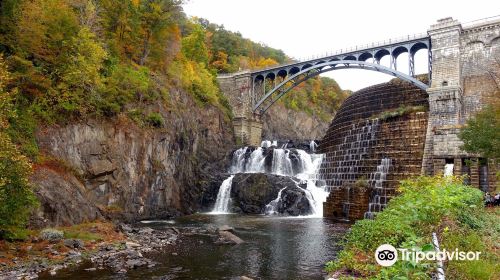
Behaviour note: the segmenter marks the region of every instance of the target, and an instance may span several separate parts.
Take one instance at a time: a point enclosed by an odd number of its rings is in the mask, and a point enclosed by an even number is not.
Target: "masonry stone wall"
[[[233,122],[234,133],[237,142],[241,145],[251,145],[256,146],[260,145],[262,130],[262,122],[259,116],[253,114],[252,109],[253,102],[251,73],[247,71],[228,75],[219,76],[218,79],[219,86],[221,90],[227,98],[233,110],[234,117]]]
[[[340,108],[325,137],[320,143],[319,151],[326,154],[320,169],[320,178],[329,186],[330,194],[324,204],[324,216],[337,219],[354,220],[363,218],[365,213],[369,210],[369,204],[378,193],[373,192],[377,179],[380,179],[379,168],[384,159],[391,161],[385,179],[377,183],[385,190],[380,199],[386,201],[395,195],[395,190],[400,180],[420,174],[425,141],[428,113],[426,92],[410,84],[396,79],[388,83],[373,86],[360,90],[349,97]],[[414,108],[419,112],[409,112],[392,115],[396,111],[403,111],[403,108]]]
[[[490,174],[499,168],[497,163],[466,152],[461,149],[463,143],[458,136],[460,130],[465,124],[467,120],[494,98],[498,98],[500,86],[500,21],[497,19],[463,27],[459,22],[450,18],[446,18],[431,26],[429,32],[432,48],[432,81],[431,86],[427,91],[429,95],[429,121],[426,136],[426,142],[422,167],[422,172],[426,174],[438,174],[443,172],[445,164],[454,163],[454,175],[469,175],[468,183],[487,191],[494,191],[496,183],[496,177]]]

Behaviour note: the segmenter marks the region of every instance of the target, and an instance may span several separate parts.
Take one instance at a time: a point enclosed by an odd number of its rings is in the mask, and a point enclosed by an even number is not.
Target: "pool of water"
[[[324,279],[323,265],[329,260],[334,259],[339,249],[339,242],[349,225],[336,223],[322,218],[291,218],[279,217],[238,215],[234,214],[220,215],[197,214],[183,217],[173,221],[154,221],[141,225],[159,229],[171,227],[197,227],[229,225],[235,228],[235,234],[246,242],[239,245],[215,245],[211,237],[196,235],[183,237],[181,242],[163,252],[148,256],[160,263],[156,267],[130,270],[124,275],[118,275],[109,270],[103,270],[92,272],[83,270],[89,265],[84,265],[63,271],[59,271],[57,275],[48,279],[201,279],[229,279],[243,275],[256,279]]]

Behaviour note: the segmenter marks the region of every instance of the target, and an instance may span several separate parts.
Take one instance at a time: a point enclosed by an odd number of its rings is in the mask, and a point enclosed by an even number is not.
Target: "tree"
[[[487,158],[500,159],[500,106],[490,105],[480,111],[473,117],[468,120],[466,126],[461,131],[459,135],[460,139],[464,142],[463,149],[469,152],[478,154]]]
[[[107,54],[103,47],[95,40],[95,36],[87,27],[83,27],[76,36],[72,38],[67,46],[67,51],[64,55],[65,57],[64,62],[61,66],[61,75],[62,79],[69,88],[81,88],[87,91],[92,91],[102,86],[102,78],[100,72],[103,66],[104,59],[106,59]]]
[[[193,61],[204,64],[204,65],[208,65],[209,56],[208,49],[206,43],[206,36],[205,31],[200,24],[192,23],[192,32],[187,36],[182,39],[182,51],[185,57]]]
[[[50,65],[56,64],[60,62],[61,55],[65,53],[64,44],[78,33],[79,29],[79,23],[76,14],[73,9],[65,0],[36,0],[32,1],[23,1],[20,7],[17,25],[17,40],[19,52],[26,57],[33,57],[40,62],[46,63]]]
[[[500,48],[493,48],[489,56],[479,52],[471,52],[472,56],[467,59],[463,67],[467,67],[471,68],[473,72],[481,74],[470,77],[474,82],[481,81],[481,87],[485,88],[486,93],[481,96],[482,102],[488,105],[483,108],[468,120],[465,127],[462,128],[459,134],[459,138],[464,142],[463,149],[468,152],[475,153],[487,158],[494,159],[500,159]]]
[[[6,131],[9,125],[9,119],[16,117],[12,101],[15,97],[17,91],[9,91],[5,90],[6,85],[10,78],[2,57],[0,55],[0,238],[15,239],[24,237],[24,228],[32,208],[36,205],[36,199],[28,180],[30,174],[32,169],[29,161],[17,148],[12,142]]]
[[[215,57],[215,60],[210,65],[216,69],[218,73],[225,73],[229,72],[230,66],[227,60],[228,56],[225,52],[221,51],[218,51]]]
[[[170,8],[173,3],[163,0],[144,0],[140,5],[142,40],[142,48],[139,63],[140,65],[144,65],[151,51],[151,45],[158,42],[164,42],[165,40],[167,29],[170,23]]]

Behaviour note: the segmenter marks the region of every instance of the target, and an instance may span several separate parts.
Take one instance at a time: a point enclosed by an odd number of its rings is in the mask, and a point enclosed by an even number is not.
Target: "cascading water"
[[[286,187],[279,190],[277,197],[268,204],[266,206],[266,214],[272,215],[274,214],[278,214],[278,206],[281,199],[282,193],[286,188]]]
[[[376,172],[372,173],[370,180],[369,180],[373,187],[372,199],[369,204],[369,208],[364,217],[368,219],[373,219],[376,213],[382,211],[386,206],[388,201],[387,190],[384,186],[384,182],[386,181],[388,172],[391,165],[391,159],[387,158],[383,158],[380,165],[377,166]]]
[[[312,140],[311,141],[309,145],[310,150],[313,154],[315,152],[317,147],[318,147],[318,143],[317,145],[316,141]]]
[[[292,162],[289,156],[289,150],[285,149],[274,149],[273,154],[272,169],[272,173],[277,175],[292,176],[293,174]]]
[[[452,163],[448,163],[450,164],[445,164],[444,171],[444,176],[452,176],[453,174],[454,164]]]
[[[235,175],[231,175],[231,176],[224,180],[219,189],[215,205],[213,210],[212,213],[217,214],[224,214],[229,213],[230,196],[231,190],[232,180],[234,176]]]
[[[235,174],[240,173],[266,173],[266,156],[270,156],[269,152],[266,154],[267,149],[273,147],[271,166],[267,168],[272,174],[291,177],[296,182],[297,186],[305,190],[305,195],[311,207],[312,211],[311,216],[318,217],[323,217],[323,204],[326,200],[328,193],[325,189],[324,184],[318,181],[318,174],[323,158],[323,154],[308,154],[306,151],[298,149],[281,149],[277,148],[277,141],[262,141],[261,146],[251,151],[252,147],[243,147],[234,152],[229,170],[232,175],[223,182],[219,190],[215,206],[212,213],[216,214],[223,213],[228,213],[230,209],[230,197],[232,180]],[[279,211],[277,208],[280,202],[283,189],[281,189],[276,199],[270,202],[266,207],[266,214],[275,214]]]
[[[378,118],[371,120],[367,120],[363,126],[357,126],[353,123],[350,130],[348,130],[346,135],[343,140],[339,150],[335,151],[332,155],[335,160],[334,162],[326,162],[324,167],[329,169],[329,175],[323,179],[327,180],[330,189],[342,186],[346,180],[356,180],[356,175],[359,171],[360,162],[367,156],[367,153],[372,145],[376,142],[376,136],[380,127]]]
[[[257,149],[252,152],[249,159],[245,165],[245,170],[240,171],[242,172],[249,173],[260,173],[265,171],[265,165],[264,167],[265,160],[263,148],[259,147]]]

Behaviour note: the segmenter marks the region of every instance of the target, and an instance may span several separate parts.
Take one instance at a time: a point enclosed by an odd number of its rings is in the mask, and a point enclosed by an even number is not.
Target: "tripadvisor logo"
[[[375,254],[375,258],[377,262],[379,265],[387,267],[387,266],[391,266],[396,262],[398,258],[398,254],[396,248],[391,245],[387,244],[382,244],[384,245],[379,246],[376,251]]]
[[[399,259],[405,261],[414,261],[417,263],[424,260],[438,261],[451,260],[458,260],[462,261],[466,260],[470,261],[479,259],[481,252],[471,252],[473,251],[465,252],[456,250],[452,251],[447,251],[446,249],[435,251],[433,246],[429,244],[424,246],[421,250],[396,248],[389,244],[384,244],[379,246],[375,252],[375,258],[378,264],[385,267],[393,265]],[[399,254],[400,258],[397,258]]]

